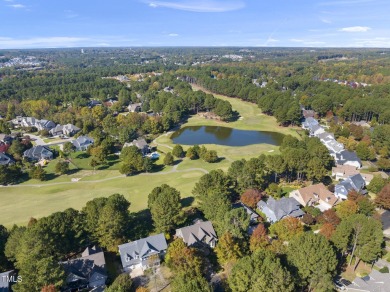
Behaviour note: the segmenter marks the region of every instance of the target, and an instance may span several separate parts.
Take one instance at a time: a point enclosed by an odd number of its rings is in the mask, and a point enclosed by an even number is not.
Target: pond
[[[280,133],[274,132],[253,131],[245,130],[240,130],[231,128],[215,126],[189,126],[180,129],[172,134],[171,138],[175,144],[191,145],[200,144],[213,144],[231,146],[243,146],[257,144],[269,144],[279,146],[282,142],[284,135]]]

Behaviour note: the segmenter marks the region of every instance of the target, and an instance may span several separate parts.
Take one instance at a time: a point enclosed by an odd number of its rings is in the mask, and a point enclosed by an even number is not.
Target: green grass
[[[90,174],[77,182],[70,182],[71,177],[82,177],[89,172],[83,171],[71,176],[62,176],[49,182],[58,182],[61,184],[51,185],[41,185],[41,182],[36,181],[34,186],[29,185],[32,181],[27,182],[23,185],[12,187],[1,187],[0,190],[1,203],[0,208],[0,224],[10,227],[13,224],[27,224],[30,217],[40,217],[49,215],[54,212],[64,210],[68,208],[80,209],[91,199],[117,193],[123,194],[131,203],[130,211],[137,211],[147,208],[147,196],[152,190],[155,187],[165,183],[177,188],[181,193],[182,199],[191,196],[191,191],[196,183],[203,174],[201,171],[194,171],[188,172],[145,175],[139,175],[131,177],[124,177],[112,178],[120,174],[116,171],[100,171],[93,175]],[[109,180],[101,182],[94,182],[95,179],[114,178]],[[62,181],[66,178],[66,182]]]
[[[186,158],[175,166],[178,172],[171,172],[174,168],[173,166],[163,167],[164,153],[155,164],[162,168],[161,172],[127,177],[120,176],[118,170],[119,164],[115,156],[111,156],[108,167],[94,171],[90,164],[91,157],[86,156],[81,152],[71,153],[72,162],[78,167],[71,166],[72,173],[68,175],[56,176],[53,171],[58,159],[53,160],[46,166],[46,170],[50,175],[50,181],[42,182],[35,180],[29,180],[17,186],[5,187],[0,187],[0,223],[8,227],[14,224],[26,224],[30,217],[41,217],[70,208],[81,209],[90,200],[97,197],[106,196],[116,193],[123,194],[131,203],[130,210],[134,212],[147,208],[147,197],[153,188],[165,183],[177,188],[181,193],[182,198],[190,197],[192,189],[204,172],[219,168],[227,171],[232,161],[243,158],[247,159],[252,157],[256,157],[263,153],[270,154],[278,153],[278,147],[264,144],[241,147],[233,147],[217,145],[205,145],[209,149],[216,150],[219,156],[224,158],[220,162],[212,164],[199,160],[190,160]],[[229,123],[203,119],[197,116],[191,117],[186,125],[192,126],[197,125],[216,125],[248,130],[270,131],[293,135],[298,137],[297,128],[287,128],[279,127],[275,118],[262,114],[259,108],[254,104],[231,98],[216,95],[216,97],[229,101],[240,114],[242,119]],[[158,143],[165,144],[172,147],[173,143],[168,136],[163,135],[157,139]],[[169,147],[160,144],[157,149],[163,153],[171,151]],[[72,182],[72,179],[77,179],[77,182]]]

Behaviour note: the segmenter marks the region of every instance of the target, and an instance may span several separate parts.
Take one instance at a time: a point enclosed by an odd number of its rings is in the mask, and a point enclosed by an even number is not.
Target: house
[[[357,121],[350,123],[355,125],[358,126],[365,128],[371,128],[370,123],[369,125],[366,121],[362,120],[358,122],[355,122]]]
[[[339,153],[336,153],[335,158],[337,164],[342,165],[350,165],[360,169],[362,164],[360,159],[357,156],[355,152],[353,152],[346,150],[344,150]]]
[[[210,221],[202,221],[198,220],[195,224],[185,227],[177,229],[175,236],[183,239],[184,243],[188,246],[194,246],[199,245],[201,246],[205,244],[213,248],[214,248],[218,239],[216,235],[215,231]]]
[[[11,286],[16,283],[21,281],[20,275],[19,278],[14,270],[10,270],[2,273],[0,273],[0,292],[10,292],[12,291]]]
[[[6,134],[0,134],[0,143],[3,143],[9,145],[11,144],[14,138],[14,137],[11,136]]]
[[[58,124],[58,125],[49,131],[49,133],[53,136],[65,135],[69,137],[73,136],[74,135],[81,130],[77,127],[71,124],[62,125]]]
[[[347,178],[350,176],[360,173],[355,166],[347,165],[336,165],[336,167],[333,167],[332,170],[332,177],[334,177],[337,181],[346,179]]]
[[[89,146],[93,145],[94,141],[93,139],[87,136],[79,136],[78,138],[70,142],[75,146],[75,147],[77,151],[86,151]]]
[[[11,122],[16,126],[27,128],[35,127],[38,131],[45,130],[49,131],[50,130],[56,126],[55,123],[49,120],[42,119],[42,120],[37,119],[33,117],[22,117],[18,116],[18,117],[12,120]]]
[[[318,137],[318,135],[325,132],[324,128],[323,127],[318,125],[315,125],[310,128],[310,136]]]
[[[303,111],[302,109],[302,114],[305,119],[310,118],[314,118],[316,113],[314,110],[308,110],[304,109]]]
[[[390,283],[390,273],[382,273],[378,270],[372,269],[372,272],[368,275],[362,278],[358,277],[355,278],[350,285],[346,286],[346,291],[351,292],[384,292],[389,291]]]
[[[296,199],[292,198],[287,198],[285,197],[279,200],[275,200],[271,195],[266,202],[262,200],[257,203],[257,208],[266,215],[268,222],[274,223],[286,217],[293,217],[297,218],[303,216],[304,212],[300,208],[300,204]]]
[[[133,103],[135,104],[130,104],[128,107],[129,112],[141,112],[142,108],[141,109],[142,105],[141,103]]]
[[[80,258],[69,260],[61,263],[64,269],[66,276],[66,287],[61,291],[79,291],[79,289],[94,289],[98,288],[103,289],[105,286],[107,278],[106,262],[105,260],[104,253],[100,247],[94,246],[85,249]]]
[[[37,146],[35,146],[25,151],[23,155],[25,158],[31,161],[37,161],[42,160],[44,159],[49,160],[53,159],[53,152],[48,147],[39,145]]]
[[[244,209],[250,217],[250,222],[251,224],[255,224],[259,222],[258,221],[259,215],[250,208],[241,202],[239,202],[232,205],[233,209],[238,208],[244,208]]]
[[[360,173],[351,176],[346,179],[335,186],[335,196],[343,200],[347,199],[348,193],[351,191],[355,191],[362,194],[364,194],[367,192],[363,189],[366,185],[365,181],[361,174]]]
[[[99,101],[95,100],[90,100],[88,103],[88,107],[91,108],[95,107],[96,106],[100,106],[103,104]]]
[[[319,124],[317,120],[312,117],[307,117],[309,118],[306,118],[302,124],[302,128],[306,130],[310,130],[313,126],[315,126]]]
[[[135,140],[134,140],[130,143],[124,143],[126,144],[122,147],[135,146],[141,151],[144,156],[150,152],[150,148],[148,144],[144,138],[139,138]]]
[[[11,158],[8,154],[4,153],[1,153],[0,151],[0,165],[7,165],[14,164],[15,162],[12,157]]]
[[[144,270],[150,267],[151,264],[155,266],[156,262],[151,263],[150,257],[155,255],[159,255],[159,258],[164,256],[166,252],[167,248],[167,243],[163,233],[159,234],[155,235],[135,241],[120,245],[119,246],[119,251],[123,269],[126,272],[130,272],[135,269],[140,268]],[[159,265],[159,259],[158,262]]]
[[[289,196],[297,200],[304,207],[308,206],[312,206],[317,208],[323,211],[327,210],[331,208],[338,202],[338,198],[331,192],[326,188],[324,184],[323,183],[312,185],[290,192]]]

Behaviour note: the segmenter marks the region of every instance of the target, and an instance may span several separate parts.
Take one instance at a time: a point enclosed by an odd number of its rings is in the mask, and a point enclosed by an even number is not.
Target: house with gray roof
[[[361,277],[356,277],[350,285],[346,286],[346,291],[351,292],[385,292],[390,291],[390,273],[382,273],[377,270],[373,269],[371,273],[365,277],[359,278]]]
[[[135,146],[141,151],[144,156],[150,152],[150,147],[144,138],[140,137],[138,139],[134,140],[130,143],[125,143],[123,147]]]
[[[183,239],[184,243],[188,246],[201,246],[206,244],[212,248],[214,248],[218,239],[214,229],[210,221],[202,221],[198,220],[195,224],[185,227],[177,229],[175,236]]]
[[[74,135],[81,130],[77,127],[71,124],[62,125],[58,124],[58,125],[49,131],[49,133],[53,136],[65,135],[69,137],[70,137]]]
[[[335,157],[336,163],[336,164],[343,165],[350,165],[360,169],[362,165],[361,161],[358,157],[355,152],[353,152],[346,150],[344,150],[339,153],[336,153]]]
[[[25,158],[31,161],[37,161],[42,160],[44,159],[49,160],[53,159],[53,152],[48,147],[39,145],[37,146],[35,146],[25,151],[23,155]]]
[[[17,278],[17,276],[15,271],[11,270],[6,272],[0,273],[0,292],[11,292],[11,286],[21,280]]]
[[[255,212],[249,207],[241,202],[239,202],[232,205],[233,209],[238,208],[244,208],[244,209],[250,217],[250,222],[251,224],[255,224],[259,222],[258,221],[259,215]]]
[[[275,200],[271,195],[267,201],[260,200],[257,205],[258,209],[265,214],[269,222],[274,223],[286,217],[294,217],[296,218],[301,217],[305,214],[300,208],[300,203],[296,199],[292,198],[283,197],[283,198],[279,200]]]
[[[16,119],[12,120],[12,123],[17,126],[28,128],[35,127],[38,131],[45,130],[49,131],[50,130],[56,126],[55,123],[49,120],[44,119],[40,120],[33,117],[17,117]]]
[[[72,259],[61,263],[65,271],[66,275],[66,285],[62,291],[78,291],[81,289],[96,289],[92,291],[103,291],[106,283],[107,277],[106,263],[104,253],[100,247],[95,246],[91,247],[87,247],[80,258]]]
[[[322,126],[318,125],[315,125],[310,128],[310,136],[318,137],[320,134],[325,132],[324,128]]]
[[[130,272],[137,268],[142,268],[142,270],[149,268],[151,264],[154,265],[159,264],[159,261],[151,263],[149,258],[154,255],[158,255],[159,258],[164,256],[166,252],[167,248],[167,243],[163,233],[159,234],[140,239],[139,240],[119,245],[119,251],[123,269],[126,272]]]
[[[354,175],[353,175],[342,181],[338,184],[335,186],[335,190],[334,192],[335,196],[343,200],[346,200],[350,191],[355,191],[362,194],[365,194],[366,192],[364,189],[366,185],[365,181],[361,174],[359,173]]]
[[[317,120],[312,117],[307,117],[309,118],[306,118],[302,124],[302,128],[306,130],[310,130],[313,126],[315,126],[319,124]]]
[[[70,142],[75,146],[75,147],[77,151],[86,151],[89,146],[93,145],[94,141],[93,139],[87,136],[79,136],[78,138]]]
[[[129,112],[141,112],[142,108],[142,103],[132,103],[134,104],[130,104],[128,107]]]
[[[14,164],[15,162],[13,158],[7,154],[5,153],[1,153],[0,151],[0,165],[7,165]]]

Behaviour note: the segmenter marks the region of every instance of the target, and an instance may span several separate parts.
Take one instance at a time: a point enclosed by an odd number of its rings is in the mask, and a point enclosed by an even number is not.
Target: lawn
[[[28,184],[33,181],[18,186],[8,187],[0,187],[0,196],[1,200],[0,209],[0,224],[10,227],[14,224],[26,224],[30,217],[40,217],[49,215],[54,212],[63,210],[70,208],[80,209],[91,199],[116,193],[123,194],[131,203],[130,211],[137,211],[147,208],[147,196],[152,190],[155,187],[165,183],[178,189],[181,193],[182,198],[190,197],[193,188],[195,184],[204,173],[200,171],[195,171],[171,173],[145,174],[129,177],[123,177],[116,171],[100,171],[93,175],[90,174],[83,179],[83,175],[87,175],[87,171],[82,171],[71,176],[62,176],[61,179],[67,178],[67,182],[55,180],[49,181],[57,184],[41,184],[41,182],[35,182],[35,186]],[[82,179],[77,182],[71,182],[70,178],[78,175]],[[94,180],[100,180],[107,179],[98,183]]]
[[[58,159],[50,162],[46,169],[50,176],[50,181],[42,182],[35,180],[29,180],[17,186],[5,187],[0,187],[0,223],[9,227],[13,224],[26,224],[30,217],[40,217],[49,215],[54,212],[64,210],[71,207],[79,210],[91,199],[116,193],[123,194],[131,203],[130,211],[138,211],[147,207],[147,197],[153,188],[165,183],[177,188],[181,193],[182,198],[191,197],[191,192],[195,184],[204,173],[211,170],[220,168],[226,171],[234,160],[259,156],[261,153],[272,154],[278,153],[278,147],[272,145],[262,144],[239,147],[222,146],[213,144],[206,147],[217,151],[222,160],[217,163],[210,164],[200,160],[193,160],[186,159],[177,162],[175,166],[162,167],[164,153],[155,164],[163,169],[159,172],[139,175],[131,177],[122,177],[118,171],[119,164],[116,156],[110,157],[108,165],[94,170],[89,164],[91,158],[80,152],[72,154],[71,174],[59,176],[54,174],[54,168]],[[279,127],[275,119],[261,113],[260,109],[254,104],[232,98],[216,95],[216,97],[227,100],[232,104],[234,110],[238,111],[241,118],[235,122],[227,123],[204,119],[197,116],[191,117],[186,125],[216,125],[248,130],[274,131],[299,137],[295,128],[287,128]],[[163,153],[171,151],[172,143],[168,135],[162,135],[157,140],[159,151]],[[187,200],[190,204],[193,200]]]

